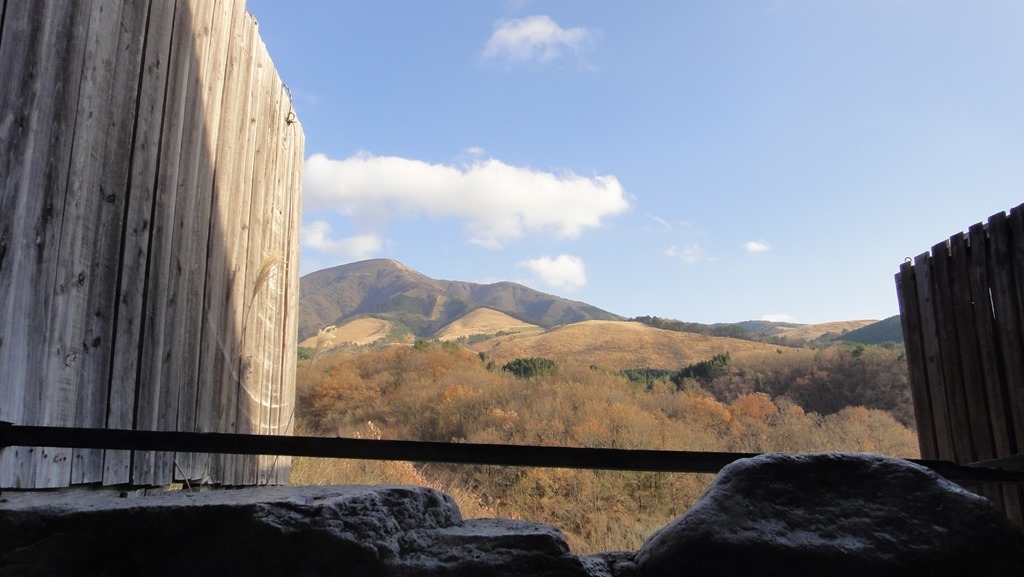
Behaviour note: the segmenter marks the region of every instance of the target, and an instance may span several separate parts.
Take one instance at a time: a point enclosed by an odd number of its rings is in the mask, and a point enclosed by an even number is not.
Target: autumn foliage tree
[[[456,346],[393,346],[389,348],[350,351],[299,365],[297,389],[299,427],[307,433],[348,436],[372,434],[379,438],[532,445],[753,452],[767,451],[808,452],[835,450],[869,451],[908,457],[917,456],[916,435],[899,420],[899,376],[892,353],[870,347],[862,351],[788,351],[753,360],[720,358],[710,372],[680,379],[679,385],[661,377],[634,382],[619,372],[568,361],[525,360],[502,371],[487,370],[488,358]],[[394,482],[424,483],[457,495],[465,514],[531,519],[562,527],[576,552],[637,549],[645,537],[687,508],[711,480],[709,475],[430,464],[348,466],[332,478],[298,460],[294,482],[379,483],[385,474],[396,474]]]

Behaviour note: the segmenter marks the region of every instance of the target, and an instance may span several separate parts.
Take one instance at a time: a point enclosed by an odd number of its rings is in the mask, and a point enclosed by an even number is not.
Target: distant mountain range
[[[513,334],[531,334],[533,340],[515,342],[546,342],[542,334],[555,327],[588,321],[626,321],[623,317],[588,304],[544,293],[513,282],[485,284],[433,279],[390,259],[375,259],[338,266],[309,274],[300,279],[299,337],[304,346],[317,346],[310,342],[325,327],[338,327],[331,332],[333,345],[404,341],[409,343],[415,338],[446,340],[492,337]],[[637,319],[664,329],[734,337],[732,326],[751,336],[785,337],[790,342],[819,340],[872,344],[903,341],[899,315],[879,322],[868,320],[831,322],[812,325],[763,321],[748,321],[731,324],[703,325],[646,317]],[[619,332],[625,325],[614,323],[601,326],[601,331]]]
[[[433,338],[438,331],[459,318],[479,308],[490,308],[523,322],[544,328],[590,320],[623,320],[619,316],[588,304],[544,293],[513,282],[502,282],[487,284],[432,279],[391,259],[375,259],[338,266],[312,273],[300,278],[299,329],[300,342],[316,334],[319,329],[333,325],[339,325],[359,317],[372,317],[388,321],[420,338]]]

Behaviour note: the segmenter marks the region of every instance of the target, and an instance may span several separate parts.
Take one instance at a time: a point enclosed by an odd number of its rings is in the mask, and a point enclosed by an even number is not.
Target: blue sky
[[[893,277],[902,261],[992,215],[1024,202],[1024,5],[1016,0],[756,0],[619,2],[587,0],[541,1],[308,1],[248,0],[281,78],[290,87],[306,139],[301,273],[367,258],[391,258],[434,278],[483,282],[510,280],[627,316],[652,315],[706,323],[764,319],[805,323],[885,317],[898,313]]]

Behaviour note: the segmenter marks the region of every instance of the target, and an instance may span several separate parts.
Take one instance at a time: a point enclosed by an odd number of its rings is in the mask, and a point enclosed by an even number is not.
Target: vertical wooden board
[[[1000,213],[989,220],[986,266],[991,292],[993,317],[991,330],[994,337],[989,345],[993,358],[986,361],[989,408],[997,457],[1004,457],[1016,454],[1018,448],[1014,438],[1012,416],[1009,407],[1007,376],[1024,373],[1024,350],[1022,346],[1020,319],[1017,315],[1017,297],[1013,276],[1013,268],[1009,250],[1010,242],[1010,232],[1006,213]]]
[[[954,333],[950,336],[956,340],[957,357],[951,358],[947,355],[942,362],[949,364],[958,363],[959,378],[952,381],[950,402],[958,432],[956,436],[970,443],[971,452],[960,456],[968,462],[993,458],[992,439],[988,424],[988,413],[977,331],[976,308],[970,282],[973,249],[966,234],[957,234],[950,239],[950,254],[949,267],[951,306],[954,316],[952,324],[947,325]],[[984,242],[982,238],[980,251],[984,252]],[[988,306],[987,293],[984,306]]]
[[[190,94],[190,107],[194,107],[199,115],[195,122],[196,134],[186,147],[194,165],[193,177],[189,186],[194,198],[194,209],[189,227],[192,233],[185,258],[188,265],[183,274],[184,298],[182,326],[178,334],[186,339],[178,348],[180,356],[175,361],[179,368],[181,381],[176,430],[183,431],[197,431],[196,426],[203,298],[206,282],[206,269],[213,196],[212,187],[214,156],[225,64],[225,53],[230,27],[231,2],[216,2],[212,0],[202,0],[196,10],[196,60],[200,73],[197,92]],[[176,469],[185,480],[198,480],[202,478],[204,457],[190,453],[179,453],[175,455]]]
[[[243,179],[247,179],[248,217],[240,234],[237,253],[240,263],[244,263],[237,278],[245,279],[239,287],[236,296],[242,322],[241,327],[242,340],[239,355],[238,395],[236,409],[235,431],[241,433],[254,433],[259,411],[259,386],[262,376],[262,363],[259,354],[261,323],[257,287],[257,278],[262,261],[263,210],[266,186],[263,167],[267,161],[266,115],[269,107],[267,89],[270,78],[257,26],[253,20],[254,32],[251,55],[254,72],[251,84],[250,121],[247,134],[248,142]],[[238,455],[233,457],[235,463],[233,484],[247,485],[255,484],[257,457],[252,455]]]
[[[952,247],[946,243],[940,243],[932,248],[931,267],[935,324],[939,349],[938,363],[941,374],[940,382],[945,403],[945,411],[951,430],[956,458],[955,462],[966,463],[975,461],[970,433],[970,426],[967,409],[962,387],[963,376],[956,319],[956,308],[951,269],[951,257]],[[958,237],[953,237],[952,242]]]
[[[80,426],[104,427],[109,399],[110,371],[117,303],[117,281],[127,182],[130,165],[130,151],[138,92],[143,43],[149,6],[148,2],[122,2],[120,13],[113,18],[116,29],[112,32],[116,38],[110,106],[102,128],[107,135],[100,163],[103,168],[95,195],[100,195],[102,208],[96,220],[97,248],[91,262],[90,277],[95,280],[90,286],[87,305],[88,315],[85,341],[89,344],[92,353],[87,359],[86,374],[97,375],[96,386],[81,389],[86,396],[80,394],[78,404],[80,408],[76,421]],[[72,484],[102,482],[104,453],[100,450],[76,449],[73,454]]]
[[[288,239],[289,247],[287,266],[287,283],[285,304],[286,324],[283,363],[285,370],[281,396],[279,434],[292,435],[294,430],[295,406],[295,387],[297,364],[297,347],[299,284],[299,243],[301,224],[301,196],[304,153],[304,136],[301,126],[293,115],[289,115],[293,138],[291,144],[290,183],[288,187],[289,227]],[[290,482],[290,457],[281,457],[277,462],[278,483],[286,484]]]
[[[45,413],[43,423],[54,426],[72,426],[77,424],[101,426],[105,412],[102,401],[105,396],[105,370],[110,358],[89,362],[91,355],[102,355],[102,351],[93,350],[87,331],[89,320],[89,295],[109,281],[105,278],[92,276],[95,261],[101,250],[97,226],[107,205],[99,191],[107,132],[104,125],[109,113],[120,11],[120,0],[99,0],[86,8],[74,26],[84,32],[82,51],[68,56],[81,68],[80,82],[74,102],[75,114],[68,129],[73,133],[58,252],[56,285],[49,323],[46,331],[48,362],[43,371]],[[72,449],[51,450],[54,459],[37,472],[43,486],[65,486],[71,482]],[[101,367],[101,374],[89,373],[92,367]]]
[[[32,170],[33,151],[47,147],[52,111],[41,104],[49,98],[45,69],[52,44],[50,4],[42,2],[19,2],[8,7],[4,18],[5,40],[0,46],[0,92],[0,168],[0,213],[6,216],[0,220],[0,318],[5,319],[0,325],[0,379],[5,386],[0,387],[0,420],[23,424],[35,421],[35,409],[26,407],[31,377],[42,365],[42,331],[38,331],[47,303],[48,291],[35,290],[43,281],[34,263],[43,257],[43,247],[35,242],[34,227],[46,209],[44,197],[33,187],[38,175]],[[14,447],[0,450],[0,487],[32,487],[35,449]]]
[[[288,281],[285,308],[288,319],[285,332],[286,346],[283,353],[285,372],[281,403],[281,423],[279,427],[280,434],[293,435],[295,420],[295,386],[297,366],[297,346],[299,287],[299,241],[301,225],[301,197],[304,154],[304,132],[294,115],[290,115],[290,125],[293,132],[289,193],[289,237]],[[277,461],[278,482],[286,484],[290,482],[291,457],[282,457]]]
[[[906,262],[901,267],[900,272],[895,276],[901,322],[903,331],[909,380],[914,408],[916,426],[921,456],[926,459],[938,459],[934,418],[930,397],[922,338],[921,317],[917,295],[915,272],[912,263]]]
[[[237,184],[232,175],[237,173],[239,162],[239,133],[243,130],[247,99],[243,98],[249,78],[246,57],[248,32],[244,18],[244,2],[235,2],[230,14],[229,35],[226,52],[224,89],[221,95],[221,113],[218,122],[218,137],[215,150],[215,163],[212,182],[213,204],[207,259],[207,282],[204,294],[202,335],[197,406],[197,427],[200,431],[228,432],[221,429],[226,415],[221,392],[228,384],[226,378],[236,334],[231,330],[229,312],[231,303],[230,298],[229,271],[231,264],[228,252],[228,222],[236,216],[232,212],[232,204]],[[202,464],[204,477],[219,483],[223,458],[219,455],[207,455]]]
[[[277,405],[279,401],[279,385],[281,380],[280,351],[284,344],[280,336],[285,327],[282,307],[284,290],[282,274],[285,260],[284,229],[284,205],[282,165],[286,163],[282,146],[286,142],[283,104],[285,100],[283,86],[268,57],[271,72],[272,108],[268,128],[270,153],[272,160],[267,172],[267,187],[268,199],[264,211],[265,216],[264,253],[274,259],[273,270],[269,272],[262,298],[267,323],[263,331],[263,352],[264,374],[261,387],[260,434],[276,434]],[[275,456],[258,456],[258,484],[267,485],[271,480]]]
[[[149,13],[131,152],[131,168],[126,194],[127,205],[122,235],[117,315],[106,428],[131,429],[135,424],[136,395],[138,391],[147,270],[160,147],[163,104],[167,82],[174,15],[174,3],[157,1],[152,3]],[[106,451],[104,458],[104,484],[123,484],[130,482],[132,454],[126,451]]]
[[[164,382],[163,365],[169,361],[173,332],[178,328],[172,324],[179,304],[171,290],[175,263],[173,253],[174,218],[178,191],[177,184],[181,158],[182,137],[185,124],[191,120],[186,109],[186,90],[191,67],[192,37],[192,20],[187,0],[178,0],[175,7],[171,52],[168,64],[168,78],[164,101],[156,186],[146,277],[142,347],[135,428],[141,430],[166,430],[166,424],[176,422],[175,404],[177,399],[176,383]],[[133,483],[140,485],[169,485],[173,476],[173,455],[165,452],[137,451],[133,458]]]
[[[253,116],[254,67],[251,49],[255,32],[253,20],[242,10],[236,22],[233,35],[238,46],[231,51],[238,56],[239,82],[225,91],[225,107],[232,106],[237,124],[222,133],[234,135],[232,148],[218,158],[227,160],[222,178],[218,162],[218,186],[226,195],[226,206],[218,215],[219,226],[223,229],[223,245],[215,248],[224,252],[225,259],[219,273],[223,275],[223,292],[219,296],[224,309],[217,337],[220,359],[219,371],[213,378],[218,383],[217,400],[217,430],[221,432],[235,432],[237,428],[238,389],[240,380],[240,356],[243,291],[245,281],[246,247],[251,187],[248,177],[251,173],[252,158],[251,127]],[[231,485],[235,483],[236,458],[232,455],[218,455],[213,457],[213,477],[218,482]],[[221,115],[233,114],[226,111]]]
[[[984,225],[977,224],[969,228],[970,249],[968,253],[968,264],[970,289],[973,306],[973,331],[975,335],[977,362],[980,372],[976,379],[972,379],[964,383],[969,387],[975,386],[979,389],[968,389],[968,396],[985,402],[977,402],[972,410],[979,411],[977,418],[972,417],[978,438],[978,459],[986,459],[1000,457],[999,447],[1007,440],[1006,427],[1007,423],[1002,398],[1002,381],[994,315],[994,306],[992,298],[992,284],[989,273],[988,255],[990,251],[988,235]]]
[[[957,321],[957,333],[960,344],[963,379],[958,385],[968,413],[969,429],[963,436],[970,438],[974,452],[972,459],[979,460],[995,458],[995,454],[986,389],[984,363],[986,359],[985,348],[992,345],[991,338],[981,332],[987,320],[991,331],[991,308],[985,271],[985,234],[982,224],[971,226],[968,234],[957,235],[951,242],[951,269]],[[973,490],[994,503],[998,508],[1003,509],[1005,505],[1001,487],[991,484],[981,484]]]
[[[31,290],[45,294],[46,301],[36,310],[30,296],[16,304],[21,308],[33,307],[33,314],[40,314],[37,325],[29,327],[33,334],[21,336],[29,339],[30,350],[42,346],[42,356],[40,364],[32,363],[33,372],[27,384],[25,423],[42,425],[70,424],[74,417],[74,391],[69,389],[68,383],[47,380],[53,363],[75,364],[76,357],[72,351],[63,348],[51,319],[69,317],[65,291],[70,289],[61,273],[61,229],[77,218],[74,207],[65,207],[67,196],[83,58],[85,53],[91,3],[84,2],[66,6],[54,7],[47,25],[51,49],[40,71],[40,94],[45,100],[36,104],[49,109],[50,117],[29,162],[29,171],[33,178],[26,193],[42,197],[43,207],[34,224],[35,241],[39,247],[38,259],[31,274],[36,281]],[[66,487],[70,480],[70,451],[66,449],[43,448],[37,451],[31,487]]]
[[[208,287],[208,268],[214,231],[219,226],[216,208],[217,198],[214,182],[214,169],[216,165],[221,122],[221,113],[233,12],[236,4],[231,0],[212,2],[210,42],[202,59],[204,71],[202,106],[204,115],[202,149],[199,153],[204,160],[198,167],[195,188],[197,197],[201,203],[201,210],[197,210],[195,225],[201,236],[201,242],[194,243],[190,260],[192,267],[186,306],[185,330],[192,340],[183,362],[188,372],[187,377],[192,386],[182,398],[177,428],[183,431],[208,432],[214,430],[210,422],[211,407],[203,403],[203,392],[217,385],[203,380],[203,326],[209,319],[204,317],[205,298]],[[206,476],[210,456],[203,454],[180,455],[183,475],[188,479],[202,481]]]
[[[203,200],[196,193],[196,179],[202,159],[205,115],[202,108],[203,88],[203,61],[210,34],[211,3],[201,0],[187,0],[182,7],[187,22],[179,29],[182,43],[187,35],[191,49],[187,57],[186,73],[180,77],[182,105],[178,166],[173,178],[174,198],[172,224],[169,233],[167,300],[166,315],[164,319],[164,351],[155,370],[160,372],[160,380],[168,394],[164,397],[156,429],[166,431],[177,430],[184,413],[194,413],[194,389],[186,363],[186,353],[195,341],[187,332],[187,303],[191,283],[198,281],[192,274],[193,244],[201,242],[205,245],[205,236],[208,232],[208,209],[202,209]],[[191,454],[173,455],[175,480],[182,480],[185,468],[191,469],[190,463],[183,463]]]
[[[1022,336],[1024,320],[1024,204],[1011,210],[1008,220],[1009,238],[1009,262],[1011,266],[1015,289],[1004,301],[1007,308],[1015,308],[1018,323],[1015,330],[1005,326],[1004,358],[1011,359],[1024,364],[1024,360],[1020,360],[1020,356],[1024,354],[1024,340]],[[1024,372],[1006,372],[1005,392],[1008,406],[1012,416],[1013,436],[1016,443],[1014,453],[1024,451]]]
[[[935,316],[934,290],[931,265],[933,258],[926,253],[915,258],[916,284],[921,315],[922,348],[924,352],[924,366],[926,371],[935,428],[938,458],[955,461],[956,455],[953,439],[953,433],[948,412],[942,366],[940,365],[942,353],[939,344],[939,334]],[[945,248],[939,252],[946,259]]]

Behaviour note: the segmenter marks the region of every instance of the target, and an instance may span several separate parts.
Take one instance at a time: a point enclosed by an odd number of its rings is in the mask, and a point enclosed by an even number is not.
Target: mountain
[[[862,320],[840,321],[812,324],[801,324],[785,322],[778,322],[759,320],[753,320],[735,323],[753,334],[804,340],[813,340],[828,334],[837,335],[843,335],[841,340],[847,340],[845,334],[879,322],[875,320]]]
[[[484,307],[506,314],[520,321],[545,328],[588,320],[621,320],[620,316],[587,304],[544,293],[513,282],[502,282],[487,284],[432,279],[391,259],[374,259],[339,266],[308,274],[300,278],[299,341],[315,336],[318,330],[331,325],[339,326],[357,317],[373,317],[403,326],[418,337],[431,338],[439,330],[469,312]]]
[[[473,351],[483,352],[500,365],[519,357],[546,357],[561,362],[569,359],[614,370],[645,367],[676,369],[728,351],[735,359],[749,355],[773,355],[789,348],[754,341],[661,329],[633,321],[607,321],[593,320],[562,326],[539,333],[526,333],[497,337],[469,346]]]
[[[845,342],[867,344],[903,343],[903,334],[900,314],[890,317],[855,330],[851,330],[847,333],[841,335],[835,338]]]

